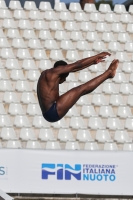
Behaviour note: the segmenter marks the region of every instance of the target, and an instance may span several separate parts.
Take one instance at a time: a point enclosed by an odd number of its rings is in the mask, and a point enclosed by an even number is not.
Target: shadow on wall
[[[77,0],[60,0],[60,2],[64,2],[66,5],[67,9],[69,9],[69,4],[72,2],[79,3],[81,1]]]
[[[39,8],[40,1],[41,2],[44,0],[30,0],[30,1],[34,1],[36,4],[37,8]],[[45,2],[50,2],[53,9],[54,7],[54,0],[45,0]],[[29,1],[28,0],[20,0],[22,7],[24,7],[24,5],[25,1]],[[10,0],[5,0],[7,6],[9,6],[9,4]]]
[[[103,4],[109,4],[112,10],[114,9],[113,1],[111,0],[98,0],[96,1],[97,0],[94,1],[96,6],[97,10],[99,9],[99,5],[102,3]],[[60,0],[60,2],[65,2],[67,9],[69,9],[69,5],[71,2],[80,3],[80,0]]]
[[[99,5],[102,4],[109,4],[112,10],[114,9],[113,1],[111,0],[99,0],[101,1],[97,1],[95,4],[98,11],[99,9]]]

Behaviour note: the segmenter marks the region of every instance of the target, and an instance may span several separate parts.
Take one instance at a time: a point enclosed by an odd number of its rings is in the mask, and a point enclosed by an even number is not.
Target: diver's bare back
[[[58,98],[59,96],[59,80],[58,76],[55,75],[55,73],[52,73],[52,69],[47,70],[43,71],[39,79],[37,88],[37,92],[40,105],[40,106],[44,113],[45,112],[46,112]]]

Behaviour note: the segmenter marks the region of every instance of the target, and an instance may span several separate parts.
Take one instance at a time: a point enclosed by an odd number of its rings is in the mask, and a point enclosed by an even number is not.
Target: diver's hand
[[[106,60],[103,60],[107,57],[105,56],[110,56],[111,54],[107,52],[103,52],[101,53],[97,55],[96,54],[96,58],[94,62],[96,64],[98,64],[100,62],[104,62]]]

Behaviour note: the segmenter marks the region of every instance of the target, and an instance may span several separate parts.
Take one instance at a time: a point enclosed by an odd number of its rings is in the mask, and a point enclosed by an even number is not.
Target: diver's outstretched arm
[[[99,62],[103,62],[106,57],[106,56],[110,56],[111,54],[107,52],[104,52],[100,53],[96,55],[91,57],[85,58],[74,63],[76,65],[72,67],[73,69],[72,73],[73,72],[78,71],[88,67],[94,64],[98,64]],[[77,65],[79,66],[76,66]]]
[[[100,53],[94,56],[82,59],[82,60],[77,61],[74,63],[63,66],[59,66],[56,68],[54,68],[52,69],[52,73],[54,73],[58,75],[64,74],[67,73],[75,72],[81,70],[90,66],[94,64],[96,64],[100,62],[103,62],[106,57],[106,56],[110,56],[111,54],[107,52],[103,52],[101,53]]]

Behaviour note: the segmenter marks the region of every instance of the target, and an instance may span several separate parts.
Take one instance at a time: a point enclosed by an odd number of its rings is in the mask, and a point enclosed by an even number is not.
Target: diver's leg
[[[64,94],[60,96],[56,102],[56,106],[59,117],[62,118],[68,111],[78,100],[80,97],[86,94],[90,93],[94,90],[102,83],[107,79],[109,78],[113,78],[115,76],[116,70],[118,66],[119,61],[118,60],[114,60],[111,64],[108,70],[106,71],[101,75],[91,80],[86,83],[74,88],[70,90]]]

